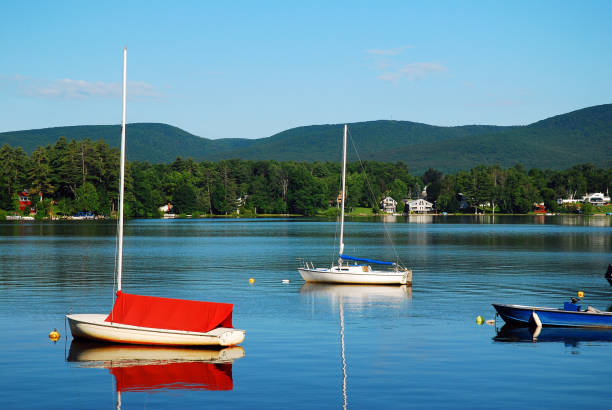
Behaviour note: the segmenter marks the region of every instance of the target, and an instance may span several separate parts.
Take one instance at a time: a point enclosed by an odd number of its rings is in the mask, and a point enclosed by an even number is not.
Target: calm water
[[[103,358],[96,356],[100,349],[76,349],[65,329],[64,314],[71,310],[81,313],[107,313],[112,305],[115,226],[113,222],[34,223],[0,223],[0,317],[3,329],[0,348],[2,406],[6,408],[116,408],[119,389],[122,408],[343,408],[410,408],[611,408],[612,332],[597,335],[542,332],[536,344],[530,341],[529,334],[510,336],[511,342],[495,340],[496,326],[476,325],[475,317],[495,318],[491,302],[560,306],[580,289],[586,293],[584,303],[606,310],[612,303],[612,288],[602,276],[612,259],[612,223],[610,218],[548,217],[509,217],[483,218],[446,216],[350,221],[346,227],[346,252],[376,258],[396,258],[387,238],[394,241],[398,255],[414,272],[414,287],[306,286],[295,269],[301,256],[322,264],[331,263],[337,227],[335,221],[298,219],[129,221],[126,226],[124,289],[135,293],[235,303],[234,325],[247,331],[242,357],[230,363],[169,363],[161,351],[152,353],[158,360],[150,367],[132,359],[134,367],[116,367],[118,351],[110,349]],[[55,327],[63,334],[55,345],[46,336]],[[170,360],[186,360],[178,351]],[[196,352],[214,357],[221,352]],[[183,379],[195,371],[194,380]]]

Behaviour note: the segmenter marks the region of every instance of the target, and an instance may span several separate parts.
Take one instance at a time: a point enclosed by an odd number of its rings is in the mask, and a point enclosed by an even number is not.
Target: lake
[[[612,289],[603,275],[612,258],[612,226],[611,217],[545,216],[414,216],[347,220],[344,253],[385,260],[399,258],[413,270],[413,287],[371,287],[304,284],[296,269],[301,257],[319,264],[332,263],[339,229],[334,220],[298,218],[256,219],[128,220],[125,229],[123,290],[133,293],[234,303],[234,326],[247,331],[242,347],[231,351],[130,349],[75,344],[65,326],[65,313],[109,313],[113,300],[116,225],[113,221],[45,222],[5,222],[0,224],[1,261],[0,290],[0,316],[3,327],[0,351],[3,408],[148,408],[412,408],[567,408],[610,409],[610,382],[612,374],[612,332],[547,332],[546,327],[535,342],[529,333],[505,334],[499,317],[496,326],[476,324],[477,315],[494,320],[493,302],[560,307],[580,290],[585,292],[583,303],[605,310],[612,304]],[[63,337],[53,344],[47,336],[56,327]]]

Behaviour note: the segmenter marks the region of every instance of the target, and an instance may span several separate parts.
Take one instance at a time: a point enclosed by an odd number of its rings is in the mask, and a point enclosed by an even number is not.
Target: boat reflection
[[[343,410],[348,409],[348,394],[347,390],[348,378],[347,363],[348,361],[345,348],[345,324],[344,311],[345,307],[354,311],[365,310],[374,307],[384,307],[399,308],[412,297],[412,286],[403,285],[399,286],[336,284],[307,282],[302,285],[299,292],[301,296],[310,298],[314,307],[319,300],[326,304],[330,303],[333,309],[338,308],[340,327],[340,336],[341,358]]]
[[[364,308],[372,306],[383,306],[400,307],[403,303],[412,298],[412,286],[403,285],[399,286],[363,285],[341,285],[307,282],[302,285],[299,292],[301,296],[310,297],[313,301],[320,300],[328,300],[333,306],[340,301],[354,309]]]
[[[232,362],[244,356],[244,349],[238,346],[221,349],[208,349],[111,344],[75,339],[71,343],[67,361],[77,363],[80,367],[108,369],[115,378],[119,402],[121,392],[140,392],[166,389],[207,390],[233,390]]]
[[[497,333],[493,340],[499,342],[561,342],[566,345],[576,347],[581,342],[612,342],[612,329],[600,328],[579,328],[557,327],[534,328],[526,327],[518,327],[505,324],[501,329],[497,330]]]

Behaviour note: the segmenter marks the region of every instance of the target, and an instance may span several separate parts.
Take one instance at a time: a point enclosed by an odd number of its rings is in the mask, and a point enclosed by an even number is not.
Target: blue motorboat
[[[585,310],[578,303],[580,299],[572,298],[572,302],[565,302],[563,308],[538,307],[531,306],[500,304],[492,304],[497,312],[506,323],[518,326],[531,326],[572,327],[595,328],[612,328],[612,312],[602,311],[589,306]]]

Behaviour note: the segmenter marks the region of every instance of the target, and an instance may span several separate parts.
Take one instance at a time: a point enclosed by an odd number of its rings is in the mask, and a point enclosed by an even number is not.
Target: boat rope
[[[118,217],[117,219],[116,225],[115,246],[114,262],[113,281],[113,288],[111,306],[114,306],[115,298],[116,298],[117,286],[118,261],[119,245],[119,224],[120,222]],[[111,313],[112,316],[112,310]]]
[[[377,206],[376,199],[372,187],[368,178],[366,170],[358,151],[353,138],[349,128],[348,132],[348,136],[354,151],[356,155],[362,170],[364,174],[365,179],[369,192],[370,200],[373,205],[373,207]],[[391,245],[397,264],[400,266],[404,265],[400,258],[391,236],[385,224],[384,227],[384,232],[385,238]]]

